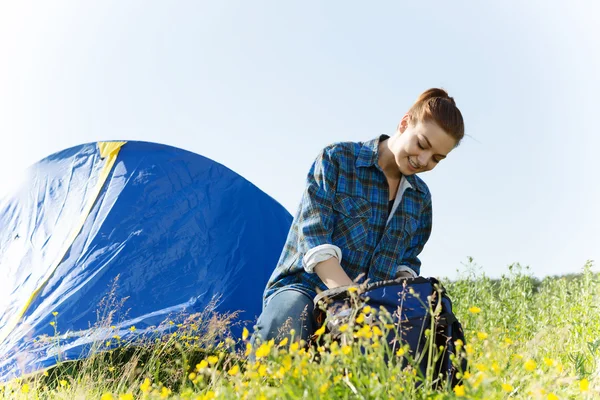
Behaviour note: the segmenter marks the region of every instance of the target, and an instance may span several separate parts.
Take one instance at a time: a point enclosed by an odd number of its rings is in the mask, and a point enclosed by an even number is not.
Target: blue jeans
[[[253,347],[258,335],[263,342],[273,339],[277,343],[287,336],[291,342],[292,339],[289,333],[292,328],[295,332],[293,338],[294,341],[303,340],[307,342],[309,337],[314,333],[316,324],[313,312],[313,299],[308,295],[301,291],[294,288],[283,288],[273,294],[258,319],[255,327],[255,331],[251,339]]]

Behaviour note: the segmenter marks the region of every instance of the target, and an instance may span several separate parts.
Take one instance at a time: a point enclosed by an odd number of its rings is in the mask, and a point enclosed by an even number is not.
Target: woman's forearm
[[[326,286],[330,289],[341,286],[350,285],[355,284],[348,276],[341,266],[337,258],[333,257],[317,264],[314,269],[315,272]]]

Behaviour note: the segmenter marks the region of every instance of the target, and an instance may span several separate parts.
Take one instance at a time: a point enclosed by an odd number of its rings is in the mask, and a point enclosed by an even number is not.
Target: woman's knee
[[[303,339],[306,341],[310,335],[314,332],[315,328],[312,299],[307,295],[299,291],[290,289],[284,289],[273,295],[257,321],[256,332],[260,336],[263,341],[273,339],[280,340],[286,337],[296,340]]]

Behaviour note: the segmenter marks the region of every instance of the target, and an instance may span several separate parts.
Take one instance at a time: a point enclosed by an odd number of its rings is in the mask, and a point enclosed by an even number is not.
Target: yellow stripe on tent
[[[114,165],[120,149],[127,142],[98,142],[97,145],[102,159],[105,159],[105,163],[99,175],[98,182],[83,211],[77,224],[61,250],[57,259],[51,266],[50,273],[37,289],[35,289],[26,303],[22,310],[5,329],[5,333],[0,336],[0,342],[4,341],[17,325],[29,308],[33,301],[47,284],[60,264],[63,260],[67,252],[81,231],[86,220],[100,193],[106,182],[108,176]]]

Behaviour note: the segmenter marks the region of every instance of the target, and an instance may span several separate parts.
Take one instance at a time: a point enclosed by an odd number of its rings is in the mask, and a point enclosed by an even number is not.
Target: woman
[[[263,310],[255,328],[255,335],[264,340],[284,338],[293,328],[295,340],[307,340],[316,328],[313,313],[313,299],[317,292],[366,280],[371,282],[391,279],[402,276],[417,276],[420,271],[419,254],[430,236],[432,220],[431,197],[427,186],[416,174],[431,170],[455,148],[464,136],[463,118],[452,97],[443,89],[426,90],[403,117],[392,137],[384,135],[366,142],[346,142],[332,144],[323,149],[311,167],[300,206],[291,226],[282,254],[264,292]]]

